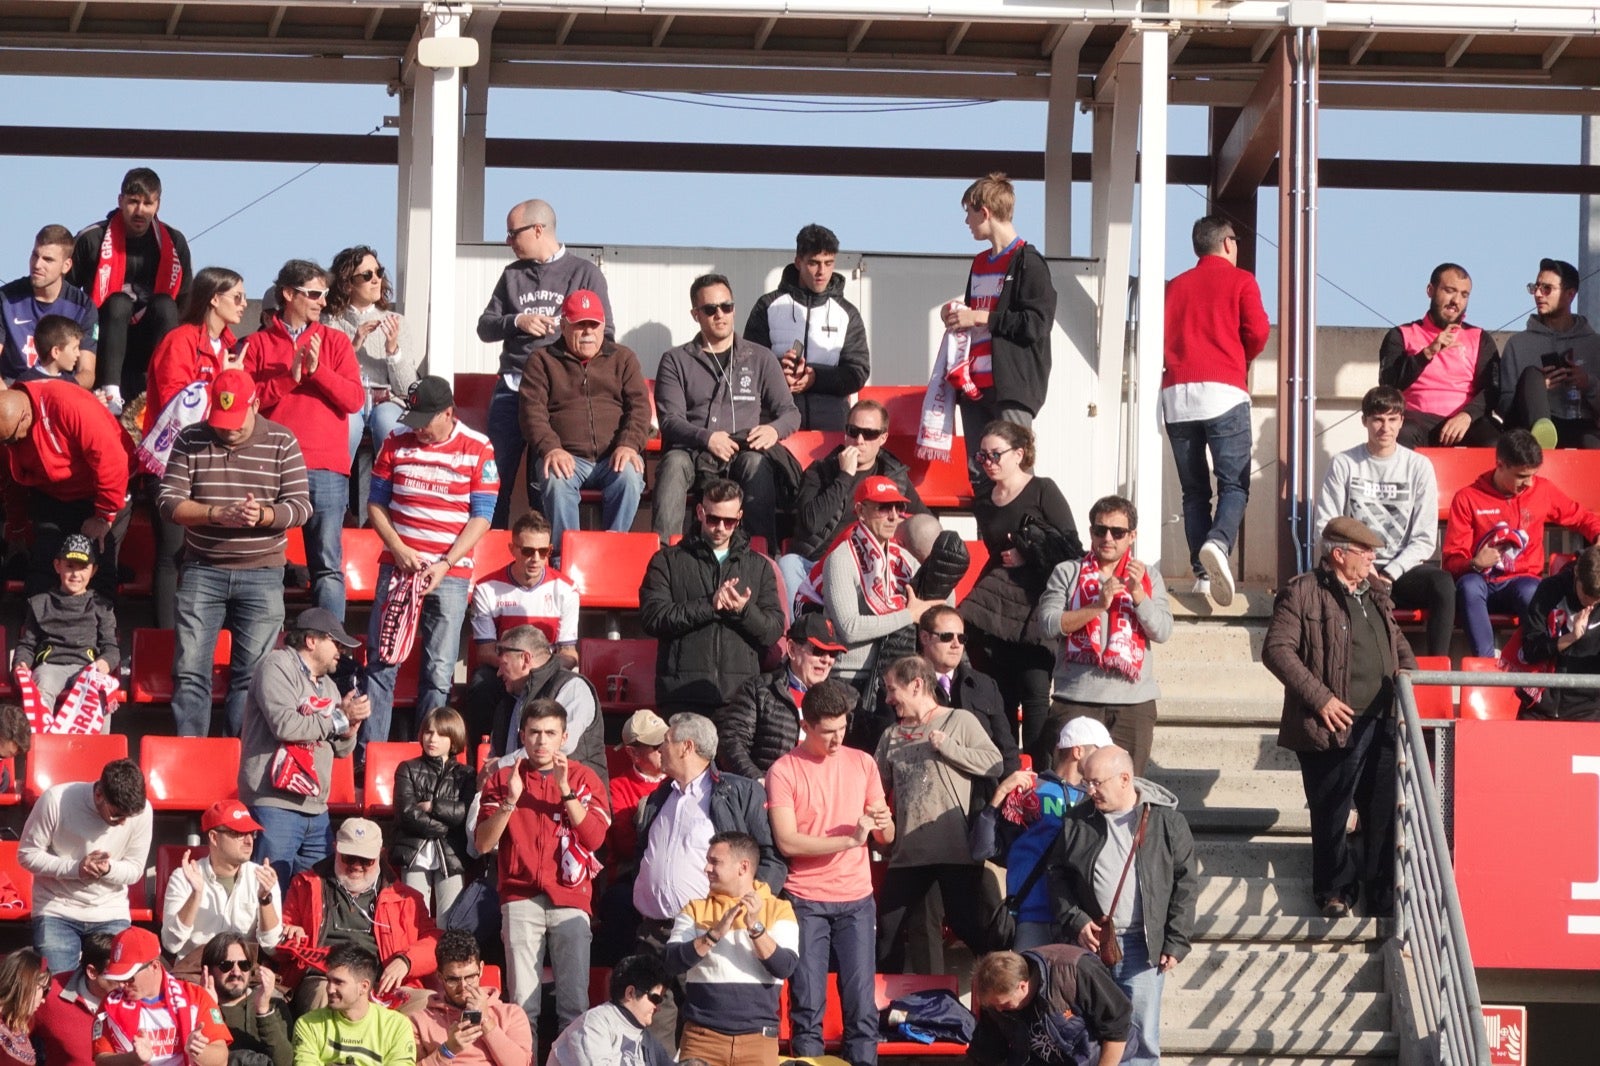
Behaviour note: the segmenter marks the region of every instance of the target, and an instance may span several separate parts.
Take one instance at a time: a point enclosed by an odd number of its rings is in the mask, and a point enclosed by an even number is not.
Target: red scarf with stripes
[[[108,218],[93,282],[91,296],[97,308],[111,295],[123,291],[126,283],[126,252],[127,228],[120,211],[114,211]],[[182,284],[182,266],[170,234],[164,224],[154,219],[152,225],[157,240],[160,256],[153,287],[153,295],[165,295],[176,299]]]

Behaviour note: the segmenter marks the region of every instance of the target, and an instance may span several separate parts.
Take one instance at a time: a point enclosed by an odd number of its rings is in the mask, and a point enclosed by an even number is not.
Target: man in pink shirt
[[[799,925],[801,943],[808,946],[790,980],[793,1054],[802,1057],[823,1055],[822,1026],[830,944],[839,961],[839,989],[845,1015],[844,1057],[855,1066],[876,1064],[878,1020],[874,1005],[876,924],[867,839],[886,845],[894,840],[895,826],[875,761],[867,753],[843,746],[849,718],[857,699],[855,690],[844,682],[828,678],[808,690],[802,702],[800,744],[768,769],[769,815],[776,845],[791,863],[786,885]]]
[[[1380,349],[1379,383],[1402,390],[1406,408],[1398,443],[1407,448],[1431,446],[1494,446],[1500,430],[1489,414],[1495,401],[1497,346],[1491,334],[1464,321],[1473,282],[1464,268],[1452,262],[1435,267],[1426,290],[1431,305],[1425,317],[1393,328],[1384,336]]]

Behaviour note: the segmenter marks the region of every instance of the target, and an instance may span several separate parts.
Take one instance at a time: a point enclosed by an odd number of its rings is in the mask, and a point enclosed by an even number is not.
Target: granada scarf
[[[876,615],[888,615],[906,608],[908,586],[915,573],[916,565],[909,553],[900,545],[892,542],[886,546],[881,545],[859,520],[851,526],[847,535],[848,547],[857,569],[861,586],[868,608]]]
[[[1473,549],[1474,556],[1487,545],[1492,545],[1502,552],[1500,559],[1485,575],[1490,581],[1501,580],[1509,576],[1519,555],[1528,545],[1529,537],[1526,531],[1511,527],[1508,522],[1501,521],[1490,527],[1475,543]]]
[[[378,661],[389,664],[403,663],[409,656],[414,644],[425,594],[422,589],[424,570],[408,573],[395,568],[391,576],[380,622],[378,644],[375,650]]]
[[[141,1030],[142,1013],[144,1009],[142,1001],[123,988],[111,994],[102,1002],[107,1034],[120,1051],[133,1051],[135,1039]],[[194,1028],[194,1020],[187,983],[177,978],[169,971],[164,971],[161,1001],[172,1016],[177,1028],[177,1035],[171,1049],[156,1048],[156,1057],[172,1054],[180,1055],[187,1059],[186,1049]]]
[[[949,458],[953,446],[957,390],[971,399],[977,399],[981,392],[972,380],[971,332],[964,330],[947,330],[940,342],[923,404],[917,437],[917,454],[919,458],[937,461]]]
[[[29,667],[19,663],[14,671],[19,700],[29,721],[31,733],[40,734],[98,735],[102,732],[106,716],[113,712],[120,701],[119,684],[115,677],[95,670],[92,665],[84,667],[75,677],[58,711],[44,707]]]
[[[120,211],[114,211],[108,216],[91,293],[94,304],[98,309],[110,295],[124,290],[126,282],[126,250],[127,230]],[[164,224],[155,219],[153,228],[158,244],[160,257],[153,288],[154,295],[165,295],[176,299],[182,284],[182,268],[171,236]]]
[[[1144,663],[1147,641],[1131,596],[1125,589],[1114,595],[1107,613],[1094,615],[1083,628],[1063,638],[1062,657],[1064,661],[1082,663],[1122,675],[1130,681],[1138,681]],[[1095,605],[1101,596],[1102,581],[1098,563],[1091,554],[1080,563],[1078,579],[1067,607],[1068,612]],[[1125,555],[1116,566],[1114,576],[1125,582],[1131,555]],[[1145,594],[1151,595],[1151,582],[1147,572],[1140,580]]]

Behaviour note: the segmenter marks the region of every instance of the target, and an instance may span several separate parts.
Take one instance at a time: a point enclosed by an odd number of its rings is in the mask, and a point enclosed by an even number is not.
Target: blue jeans
[[[790,996],[793,1054],[802,1057],[820,1056],[824,1052],[822,1028],[828,976],[830,945],[839,962],[839,993],[845,1020],[843,1056],[854,1066],[868,1066],[877,1062],[878,1015],[874,1007],[874,974],[876,966],[876,903],[872,895],[853,902],[816,902],[790,896],[803,946],[797,966],[790,979]]]
[[[179,736],[204,736],[209,734],[212,710],[211,670],[218,635],[225,625],[233,637],[229,688],[225,703],[229,736],[239,736],[248,691],[257,662],[271,649],[281,631],[285,615],[282,567],[229,570],[191,562],[182,568],[176,610],[172,709]]]
[[[602,494],[604,528],[609,531],[626,532],[631,529],[644,489],[644,475],[629,464],[620,472],[612,470],[609,456],[596,461],[574,456],[574,474],[571,478],[543,477],[543,458],[533,460],[530,470],[530,499],[543,499],[543,511],[551,525],[551,540],[558,558],[561,550],[562,535],[566,530],[580,528],[579,507],[581,489],[598,489]]]
[[[345,617],[346,593],[342,571],[342,531],[349,502],[349,477],[325,470],[307,470],[312,513],[302,528],[314,605],[331,611],[342,623]]]
[[[79,965],[81,954],[81,942],[84,937],[96,933],[116,934],[131,925],[128,919],[117,919],[100,922],[88,922],[57,916],[34,916],[33,947],[42,957],[51,974],[68,974]]]
[[[1149,959],[1147,945],[1142,930],[1128,930],[1117,935],[1123,952],[1123,960],[1111,969],[1111,975],[1118,986],[1132,1001],[1135,1035],[1130,1035],[1129,1047],[1122,1060],[1123,1064],[1160,1064],[1160,1010],[1164,979],[1154,960]]]
[[[1199,551],[1207,541],[1219,541],[1225,554],[1231,554],[1247,507],[1252,443],[1249,403],[1243,403],[1213,419],[1165,423],[1181,489],[1184,526],[1191,564],[1196,576],[1205,573],[1199,562]],[[1216,507],[1213,513],[1211,479],[1214,471],[1216,482]]]
[[[282,886],[287,886],[294,875],[310,868],[333,851],[333,832],[329,815],[326,810],[319,814],[311,815],[279,807],[258,804],[250,807],[251,814],[262,827],[262,832],[257,835],[252,858],[257,862],[270,862]]]
[[[1456,579],[1458,614],[1467,633],[1474,656],[1490,657],[1495,654],[1494,635],[1489,613],[1511,614],[1520,619],[1527,609],[1540,580],[1530,576],[1517,577],[1491,583],[1477,571],[1469,571]]]
[[[446,704],[454,676],[469,599],[469,582],[465,577],[447,576],[425,596],[419,620],[417,640],[422,658],[417,717]],[[368,638],[369,658],[366,674],[366,692],[371,702],[371,714],[360,730],[355,757],[357,764],[364,764],[365,745],[370,741],[387,742],[392,721],[395,681],[400,664],[380,661],[377,656],[383,609],[388,597],[388,585],[395,568],[389,563],[379,567],[376,598],[371,613]]]
[[[487,434],[494,452],[500,479],[498,496],[491,525],[496,529],[508,528],[510,521],[509,510],[518,471],[527,449],[520,425],[519,410],[519,394],[507,388],[503,379],[499,378],[491,396],[487,418]]]

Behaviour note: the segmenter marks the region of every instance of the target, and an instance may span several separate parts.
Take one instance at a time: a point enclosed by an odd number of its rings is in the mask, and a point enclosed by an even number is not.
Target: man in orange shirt
[[[138,927],[129,927],[115,937],[105,979],[122,985],[102,1002],[93,1030],[95,1066],[225,1066],[232,1037],[212,996],[204,988],[172,976],[162,965],[160,943],[155,934]]]

